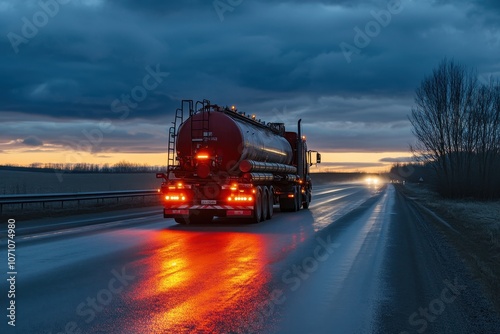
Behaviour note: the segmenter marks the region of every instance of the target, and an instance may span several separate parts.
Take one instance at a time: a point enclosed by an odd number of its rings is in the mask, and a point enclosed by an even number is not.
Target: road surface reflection
[[[154,246],[144,253],[145,257],[138,263],[144,277],[129,296],[129,301],[142,311],[140,319],[135,318],[125,331],[135,333],[204,333],[237,332],[252,315],[258,306],[259,301],[265,299],[268,293],[265,285],[270,280],[270,274],[265,269],[266,236],[237,232],[204,232],[180,230],[163,230],[154,233],[150,241]]]

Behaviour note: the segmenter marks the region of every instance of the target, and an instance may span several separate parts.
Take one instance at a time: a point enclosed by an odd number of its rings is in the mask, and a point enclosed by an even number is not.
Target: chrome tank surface
[[[239,115],[223,112],[211,111],[209,116],[198,113],[192,116],[183,123],[178,131],[177,154],[181,161],[187,161],[187,158],[201,150],[206,150],[211,155],[220,159],[220,166],[222,170],[232,173],[240,173],[239,164],[244,160],[251,160],[261,162],[278,163],[287,165],[291,163],[293,155],[292,149],[288,141],[283,137],[251,120],[240,119]],[[202,140],[193,137],[200,136],[201,131],[196,129],[203,123],[203,117],[209,120],[205,123],[206,129]],[[191,130],[192,123],[195,130]]]

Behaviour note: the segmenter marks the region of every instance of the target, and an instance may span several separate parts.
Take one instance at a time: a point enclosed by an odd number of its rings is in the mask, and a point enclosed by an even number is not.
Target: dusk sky
[[[0,0],[0,164],[26,164],[42,162],[113,164],[121,160],[158,165],[166,164],[167,130],[181,99],[208,99],[219,105],[233,105],[266,121],[282,121],[292,130],[301,117],[310,148],[323,153],[323,168],[346,171],[359,170],[364,171],[385,170],[395,161],[401,161],[410,155],[408,145],[414,141],[407,115],[411,110],[415,90],[423,78],[431,73],[443,58],[447,57],[477,70],[479,81],[500,75],[500,0],[445,1],[364,1],[266,1],[256,0],[160,1],[50,0],[34,1]]]

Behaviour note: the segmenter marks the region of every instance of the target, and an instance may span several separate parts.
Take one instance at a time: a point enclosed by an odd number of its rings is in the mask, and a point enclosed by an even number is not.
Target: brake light
[[[186,196],[183,194],[172,194],[170,195],[166,195],[165,198],[166,201],[184,201],[186,200]]]
[[[238,202],[249,202],[253,201],[253,197],[251,196],[229,196],[228,198],[228,202],[233,202],[231,201]]]
[[[209,155],[205,154],[199,154],[195,157],[199,160],[205,160],[209,159]]]

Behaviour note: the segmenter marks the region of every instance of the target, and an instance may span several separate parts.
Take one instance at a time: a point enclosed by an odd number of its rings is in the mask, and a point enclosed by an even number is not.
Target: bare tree
[[[492,81],[489,85],[482,85],[477,81],[475,71],[470,70],[452,60],[444,59],[430,76],[426,77],[416,91],[415,101],[416,105],[412,110],[410,120],[417,143],[411,147],[414,154],[422,161],[429,163],[434,167],[437,177],[437,187],[440,193],[449,197],[459,197],[474,196],[484,198],[498,196],[498,190],[495,190],[495,166],[498,161],[500,144],[499,139],[499,133],[500,117],[498,108],[499,102],[499,86]]]

